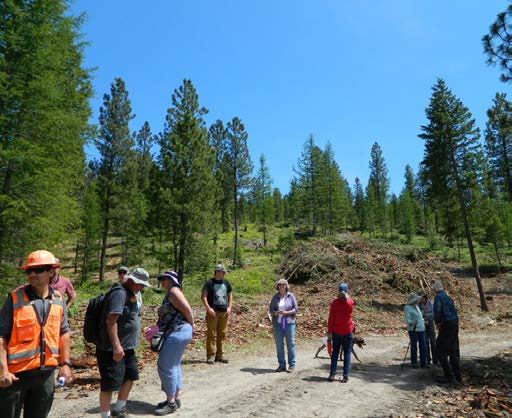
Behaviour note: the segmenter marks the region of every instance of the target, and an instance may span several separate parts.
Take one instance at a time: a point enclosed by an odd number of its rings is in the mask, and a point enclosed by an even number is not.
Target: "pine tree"
[[[237,266],[241,265],[241,261],[238,239],[239,241],[239,226],[242,215],[242,195],[249,188],[251,181],[251,176],[253,168],[247,144],[248,135],[242,122],[238,117],[234,117],[227,125],[227,153],[228,158],[226,170],[230,178],[230,182],[232,187],[234,232],[234,248],[233,265]]]
[[[50,249],[77,230],[80,213],[79,195],[83,184],[83,172],[85,165],[83,146],[88,128],[90,109],[88,101],[92,94],[90,82],[90,71],[83,67],[83,46],[79,31],[83,18],[70,15],[66,0],[49,0],[42,2],[23,0],[5,0],[0,3],[0,230],[0,263],[14,263],[32,249],[35,243]]]
[[[219,193],[216,197],[217,205],[220,209],[220,224],[222,232],[228,232],[231,218],[231,202],[233,201],[232,194],[233,187],[232,182],[232,178],[226,170],[231,166],[230,161],[230,157],[227,151],[228,144],[227,131],[222,121],[218,119],[209,129],[210,144],[214,151],[215,155],[214,174],[218,185]]]
[[[274,209],[273,205],[272,190],[272,180],[270,176],[269,170],[266,164],[266,160],[264,154],[260,154],[259,166],[255,177],[253,181],[254,188],[253,193],[256,212],[256,220],[260,223],[263,235],[263,245],[267,246],[267,225],[272,222]]]
[[[474,248],[471,227],[469,223],[469,212],[473,203],[474,190],[478,188],[481,180],[481,170],[485,163],[479,142],[479,130],[475,126],[475,121],[467,108],[449,90],[442,79],[439,79],[432,89],[433,93],[426,114],[429,124],[421,127],[422,133],[418,136],[425,140],[425,147],[423,163],[426,177],[434,199],[441,207],[454,196],[457,202],[472,263],[473,270],[479,293],[482,310],[488,310],[485,294],[483,289]]]
[[[386,208],[389,189],[389,180],[387,167],[380,146],[375,142],[372,147],[371,152],[371,159],[369,164],[370,172],[369,181],[368,183],[373,193],[373,197],[375,201],[375,206],[371,208],[374,215],[376,227],[380,229],[383,232],[387,232]]]
[[[320,168],[322,151],[315,143],[312,133],[304,144],[302,153],[297,165],[296,175],[297,174],[296,182],[299,200],[299,217],[305,221],[307,225],[311,227],[311,234],[316,235],[320,214],[319,198],[321,177],[320,172]]]
[[[484,52],[487,56],[487,64],[494,66],[497,64],[502,68],[501,81],[508,82],[512,79],[512,26],[510,21],[512,18],[512,5],[509,5],[505,11],[498,14],[496,20],[491,25],[489,31],[482,39]]]
[[[493,101],[493,106],[487,111],[488,119],[485,132],[485,146],[494,181],[508,194],[508,198],[512,203],[512,103],[506,100],[506,94],[501,94],[497,93]]]
[[[215,196],[218,192],[213,170],[214,166],[214,153],[209,144],[208,132],[203,118],[208,112],[205,107],[200,106],[198,93],[190,80],[185,79],[183,83],[172,95],[172,106],[167,112],[165,128],[160,139],[160,152],[158,160],[160,168],[160,197],[161,201],[159,205],[162,209],[160,222],[168,228],[166,233],[173,243],[172,252],[176,270],[181,280],[188,267],[203,267],[210,262],[208,256],[211,252],[206,243],[213,237],[212,217],[217,212]]]
[[[130,134],[129,123],[134,117],[124,81],[117,77],[111,85],[110,94],[106,93],[103,97],[103,105],[100,109],[99,122],[100,126],[99,137],[95,139],[95,144],[99,152],[100,158],[97,164],[98,170],[98,190],[102,213],[102,243],[100,257],[100,265],[99,280],[103,281],[106,262],[106,253],[108,245],[108,237],[113,225],[119,227],[125,224],[126,215],[130,212],[131,202],[127,194],[132,192],[136,186],[137,177],[132,174],[137,171],[133,152],[134,140]]]
[[[356,177],[354,187],[354,207],[355,217],[357,224],[355,225],[361,233],[365,230],[366,226],[366,219],[365,196],[364,192],[363,187],[358,177]]]

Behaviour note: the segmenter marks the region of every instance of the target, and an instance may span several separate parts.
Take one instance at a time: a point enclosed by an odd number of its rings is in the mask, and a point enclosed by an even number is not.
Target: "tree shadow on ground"
[[[428,386],[436,384],[435,380],[440,370],[434,367],[428,369],[418,368],[413,368],[409,365],[405,365],[402,369],[401,364],[396,364],[384,365],[379,363],[372,362],[368,363],[351,363],[351,369],[349,378],[356,378],[368,384],[385,384],[390,385],[404,391],[416,391],[421,390]],[[325,370],[325,374],[321,376],[307,376],[302,379],[310,382],[329,382],[327,378],[330,372],[330,363],[325,363],[321,365],[321,369]],[[338,362],[337,375],[341,375],[343,368],[343,362]]]
[[[275,370],[267,368],[259,368],[243,367],[245,368],[241,368],[240,371],[250,373],[254,375],[265,374],[272,373],[276,373]]]

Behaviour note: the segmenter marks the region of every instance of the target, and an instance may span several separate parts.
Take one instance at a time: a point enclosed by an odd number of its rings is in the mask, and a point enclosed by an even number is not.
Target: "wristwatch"
[[[62,364],[62,365],[66,365],[70,367],[71,368],[73,367],[72,363],[69,361],[64,361]]]

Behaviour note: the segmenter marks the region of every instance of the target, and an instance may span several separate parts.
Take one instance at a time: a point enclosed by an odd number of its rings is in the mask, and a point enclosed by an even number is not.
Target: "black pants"
[[[24,374],[18,375],[19,379],[10,386],[4,388],[0,388],[0,416],[3,418],[20,418],[23,406],[23,418],[46,418],[50,411],[53,402],[55,385],[55,371],[51,370],[35,374],[31,373],[28,375]]]
[[[461,378],[460,365],[460,354],[458,332],[458,320],[454,321],[447,321],[440,327],[436,342],[436,349],[437,359],[442,367],[446,377],[453,377],[460,382]]]

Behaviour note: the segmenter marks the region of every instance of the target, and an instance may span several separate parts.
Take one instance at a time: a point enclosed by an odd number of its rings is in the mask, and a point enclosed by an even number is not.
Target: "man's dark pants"
[[[437,359],[442,367],[446,377],[450,378],[454,377],[457,381],[461,381],[460,362],[460,354],[458,332],[458,320],[453,321],[446,321],[441,325],[436,342],[436,349]]]
[[[18,380],[8,387],[0,388],[0,416],[3,418],[17,418],[21,416],[21,410],[23,405],[23,418],[46,418],[50,411],[53,402],[55,385],[55,371],[51,370],[35,374],[33,373],[27,374],[17,374]]]

